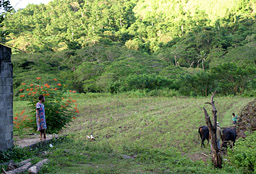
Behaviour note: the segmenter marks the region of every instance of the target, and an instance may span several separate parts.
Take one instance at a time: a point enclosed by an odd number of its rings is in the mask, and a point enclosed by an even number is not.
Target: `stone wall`
[[[0,44],[0,150],[6,150],[12,147],[13,147],[13,67],[11,61],[11,49]]]

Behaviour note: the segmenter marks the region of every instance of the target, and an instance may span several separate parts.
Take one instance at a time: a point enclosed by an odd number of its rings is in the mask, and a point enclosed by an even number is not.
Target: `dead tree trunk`
[[[209,116],[205,108],[203,108],[204,110],[204,112],[206,123],[208,127],[211,139],[211,145],[212,159],[213,163],[216,168],[222,168],[222,159],[220,151],[220,149],[218,149],[217,143],[216,130],[217,114],[217,110],[214,104],[214,102],[213,100],[216,93],[215,91],[214,93],[211,97],[211,102],[207,102],[208,105],[209,103],[212,107],[213,120],[213,124],[212,124]]]
[[[8,174],[16,174],[24,172],[33,164],[30,162],[28,162],[28,163],[16,169],[5,172]]]
[[[49,159],[45,159],[37,163],[33,166],[28,169],[28,172],[31,174],[37,174],[42,166],[49,161],[47,160]]]

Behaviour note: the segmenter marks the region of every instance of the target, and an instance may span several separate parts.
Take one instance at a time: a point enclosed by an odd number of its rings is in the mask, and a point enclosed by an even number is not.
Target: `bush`
[[[116,84],[112,85],[111,92],[113,91],[112,88],[121,92],[125,91],[140,90],[153,90],[167,88],[172,88],[173,86],[173,81],[163,76],[152,74],[143,74],[139,75],[135,74],[134,75],[130,75],[122,80],[121,82],[120,80],[118,87],[116,85],[119,83],[114,83]]]
[[[234,95],[238,94],[242,94],[246,90],[250,91],[255,89],[255,79],[256,69],[254,65],[239,66],[233,63],[226,63],[222,64],[217,67],[212,68],[210,72],[211,75],[215,81],[215,84],[217,84],[217,88],[220,93],[225,95],[234,94]]]
[[[126,41],[125,46],[129,49],[136,50],[140,50],[143,46],[143,42],[137,38],[133,40],[130,40]]]
[[[15,146],[14,148],[6,150],[7,151],[0,151],[0,163],[6,162],[10,160],[16,160],[25,159],[29,158],[32,154],[31,151],[25,150],[23,148],[17,147]]]
[[[30,110],[29,115],[23,115],[25,109],[19,114],[14,117],[14,124],[16,129],[22,129],[25,127],[30,127],[37,131],[36,119],[35,114],[36,112],[35,107],[38,100],[38,96],[42,94],[46,99],[44,103],[45,107],[46,120],[47,126],[47,133],[57,133],[71,121],[77,117],[79,110],[77,109],[76,100],[74,100],[70,97],[67,99],[64,98],[64,94],[68,92],[75,93],[75,91],[65,91],[61,83],[54,79],[55,83],[50,85],[47,82],[43,85],[40,77],[38,77],[36,82],[29,85],[22,83],[20,90],[19,88],[20,93],[19,96],[21,100],[29,101],[29,106]],[[22,117],[23,118],[19,118],[19,116]]]
[[[208,96],[213,90],[213,85],[214,87],[213,81],[211,78],[211,74],[206,71],[202,71],[194,74],[185,74],[185,75],[180,77],[179,82],[179,87],[180,85],[179,92],[182,94],[188,96]]]
[[[231,163],[238,168],[243,168],[241,169],[245,172],[243,173],[256,173],[256,148],[255,150],[256,144],[256,132],[254,132],[254,133],[246,137],[246,139],[239,139],[236,143],[236,145],[233,150],[229,150],[228,155],[229,153],[229,158]]]

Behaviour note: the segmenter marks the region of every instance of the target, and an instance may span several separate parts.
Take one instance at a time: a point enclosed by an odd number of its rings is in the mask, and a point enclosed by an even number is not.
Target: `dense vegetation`
[[[38,102],[38,96],[41,95],[45,96],[47,98],[44,103],[45,111],[47,126],[47,133],[57,133],[61,130],[73,120],[71,119],[75,119],[79,112],[77,108],[76,100],[74,100],[70,97],[63,96],[68,93],[71,94],[75,93],[77,91],[72,91],[68,92],[58,80],[54,78],[55,83],[41,83],[42,80],[41,77],[37,77],[36,83],[30,84],[22,83],[22,87],[19,90],[20,93],[19,98],[24,101],[28,102],[26,107],[19,105],[22,107],[19,111],[15,110],[15,115],[13,125],[14,123],[14,133],[23,134],[27,128],[32,128],[35,132],[38,128],[36,122],[35,111],[35,107]]]
[[[256,132],[251,133],[253,134],[247,134],[247,138],[245,139],[239,139],[234,150],[229,152],[230,160],[237,168],[242,168],[244,171],[244,173],[256,173],[256,160],[255,158],[256,152],[255,148],[252,148],[255,146],[256,138]]]
[[[207,70],[203,70],[200,68],[188,68],[170,65],[164,60],[160,59],[155,55],[150,55],[136,51],[126,49],[119,46],[105,46],[99,45],[76,50],[69,50],[56,53],[36,53],[29,55],[13,55],[14,71],[14,88],[19,87],[22,82],[32,83],[31,79],[35,79],[39,76],[51,80],[56,77],[61,80],[63,84],[66,84],[68,89],[74,89],[80,92],[109,92],[113,93],[134,90],[154,90],[167,89],[171,91],[177,91],[181,94],[186,95],[207,95],[217,89],[221,93],[225,95],[230,94],[242,94],[255,95],[256,77],[255,79],[256,69],[255,65],[242,65],[234,63],[225,63]]]
[[[256,27],[255,18],[256,8],[254,0],[228,0],[224,2],[220,0],[213,0],[209,1],[195,0],[178,1],[174,0],[165,1],[151,0],[147,1],[139,0],[98,0],[94,1],[72,0],[55,0],[46,5],[29,5],[24,9],[6,14],[2,28],[8,35],[1,41],[15,48],[13,57],[15,73],[15,87],[19,86],[24,79],[37,73],[48,76],[57,73],[67,86],[81,92],[120,92],[132,90],[151,90],[166,89],[178,92],[183,95],[207,95],[215,90],[224,95],[235,94],[242,94],[255,96],[256,78]],[[27,54],[19,54],[23,52]]]

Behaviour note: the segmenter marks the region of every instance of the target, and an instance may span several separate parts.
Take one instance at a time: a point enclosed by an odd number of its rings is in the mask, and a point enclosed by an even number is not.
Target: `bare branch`
[[[203,107],[204,113],[206,118],[210,117],[209,116],[206,109],[204,108]]]
[[[216,91],[212,94],[211,99],[211,103],[215,103],[214,102],[213,100],[216,93]]]

